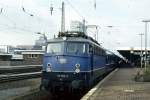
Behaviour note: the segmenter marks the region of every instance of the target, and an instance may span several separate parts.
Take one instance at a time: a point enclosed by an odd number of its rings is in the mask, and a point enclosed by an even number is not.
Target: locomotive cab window
[[[67,43],[67,53],[74,53],[79,54],[83,54],[87,52],[86,49],[87,51],[86,46],[86,44],[84,43]]]
[[[62,43],[51,43],[47,45],[47,53],[53,53],[51,54],[56,53],[60,53],[62,49]]]

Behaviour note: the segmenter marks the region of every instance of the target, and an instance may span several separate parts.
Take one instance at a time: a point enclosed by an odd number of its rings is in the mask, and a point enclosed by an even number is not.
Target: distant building
[[[23,55],[21,54],[12,54],[11,62],[12,61],[22,61],[23,59]]]
[[[0,53],[0,66],[9,66],[10,65],[10,61],[12,57],[12,55],[7,53]]]
[[[35,41],[35,45],[18,45],[15,47],[7,45],[0,45],[0,66],[9,66],[13,65],[11,66],[22,65],[41,65],[42,63],[43,56],[45,48],[46,41],[45,41],[43,36],[42,36],[37,40]]]
[[[26,51],[22,51],[23,58],[25,63],[27,63],[29,65],[41,65],[43,61],[43,57],[44,51],[42,50],[28,50]]]
[[[10,46],[6,45],[0,45],[0,66],[6,66],[10,65],[10,61],[12,57],[12,55],[11,55],[9,50]]]
[[[14,50],[14,54],[6,53],[0,53],[0,66],[10,66],[25,65],[41,65],[43,61],[43,58],[44,50]]]
[[[20,55],[20,59],[22,59],[22,66],[23,65],[41,65],[43,60],[43,58],[44,50],[15,50],[16,53],[17,51],[17,53],[22,55],[22,58],[21,57]]]
[[[1,53],[0,54],[0,61],[10,61],[12,56],[11,54]]]
[[[7,45],[0,45],[0,53],[9,53],[9,47],[11,46]]]
[[[18,45],[17,44],[16,49],[23,50],[32,50],[33,46],[34,45]]]

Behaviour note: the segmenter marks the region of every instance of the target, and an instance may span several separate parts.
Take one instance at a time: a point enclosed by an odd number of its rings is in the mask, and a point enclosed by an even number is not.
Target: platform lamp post
[[[130,61],[133,65],[133,61],[132,63],[133,59],[132,57],[134,53],[134,48],[132,47],[131,46],[130,53]]]
[[[145,34],[141,33],[137,35],[140,35],[141,39],[141,51],[140,55],[141,59],[141,70],[142,68],[143,62],[142,64],[143,60],[143,56],[142,45],[142,36]]]
[[[147,25],[149,21],[150,23],[150,20],[143,20],[142,22],[146,23],[145,24],[145,71],[147,67]]]

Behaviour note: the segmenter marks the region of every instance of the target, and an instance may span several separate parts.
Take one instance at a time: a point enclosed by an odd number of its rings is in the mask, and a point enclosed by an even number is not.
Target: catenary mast
[[[64,2],[62,2],[62,10],[61,23],[61,32],[64,33],[65,31],[65,13]]]

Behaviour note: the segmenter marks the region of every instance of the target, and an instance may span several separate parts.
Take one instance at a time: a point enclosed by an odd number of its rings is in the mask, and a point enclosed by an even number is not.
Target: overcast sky
[[[150,15],[149,11],[150,7],[150,1],[148,0],[0,0],[0,45],[18,45],[22,44],[23,45],[34,44],[34,41],[39,38],[40,35],[35,33],[38,32],[46,33],[48,38],[52,38],[53,36],[58,34],[58,31],[60,31],[61,3],[63,1],[65,2],[66,26],[66,30],[69,30],[69,24],[71,20],[77,20],[81,21],[84,19],[86,20],[86,24],[94,24],[100,26],[99,32],[99,36],[98,41],[103,45],[107,47],[135,47],[140,46],[140,36],[137,34],[144,33],[144,23],[141,21],[145,19],[150,19]],[[54,8],[53,14],[51,16],[50,10],[51,4]],[[148,44],[150,47],[150,38],[148,38]],[[148,37],[150,37],[150,32],[148,29]],[[95,1],[96,1],[96,8],[94,7]],[[30,16],[29,14],[33,14],[35,16]],[[22,7],[24,8],[26,12],[23,11]],[[150,28],[150,22],[148,28]],[[111,25],[113,27],[107,27]],[[143,37],[143,43],[144,41],[144,35]],[[93,36],[90,33],[88,34]]]

